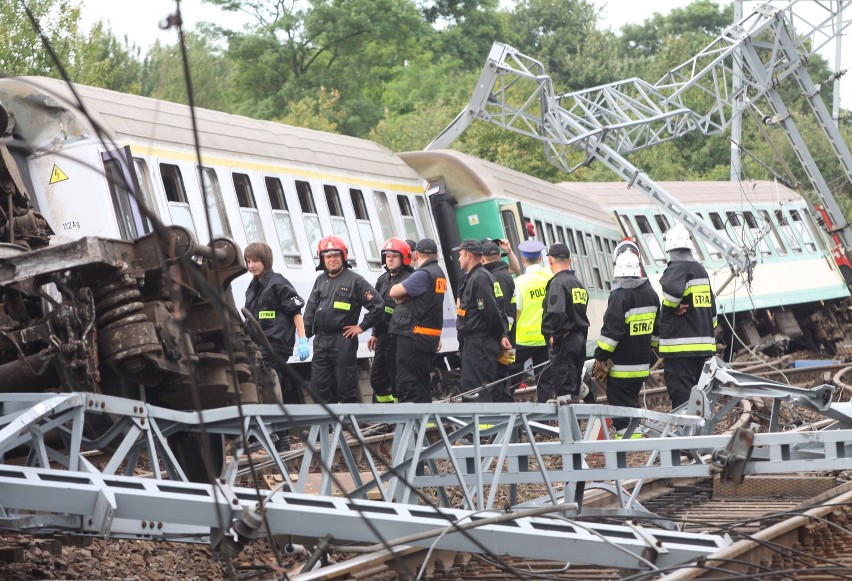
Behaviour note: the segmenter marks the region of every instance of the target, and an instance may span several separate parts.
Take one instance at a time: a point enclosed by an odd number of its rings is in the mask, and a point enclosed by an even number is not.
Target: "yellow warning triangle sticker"
[[[49,184],[50,185],[63,181],[70,179],[57,165],[54,164],[50,179]]]

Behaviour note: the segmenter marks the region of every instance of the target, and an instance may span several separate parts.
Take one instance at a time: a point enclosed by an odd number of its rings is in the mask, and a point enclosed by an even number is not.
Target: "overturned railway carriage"
[[[401,153],[400,157],[415,169],[429,184],[432,205],[435,209],[439,227],[447,237],[455,236],[459,239],[484,237],[508,239],[513,247],[528,237],[526,223],[534,224],[536,238],[548,246],[556,242],[568,243],[574,256],[574,267],[589,292],[588,312],[590,328],[587,352],[591,356],[602,322],[612,281],[611,251],[623,236],[610,215],[581,192],[569,190],[531,176],[453,150],[430,150],[419,152]],[[450,207],[451,216],[440,210],[444,204]]]
[[[266,241],[274,251],[274,268],[292,281],[300,295],[307,298],[316,275],[316,245],[323,236],[334,234],[347,240],[351,267],[373,283],[383,271],[379,253],[382,241],[392,236],[416,240],[436,236],[419,175],[387,149],[369,141],[201,109],[196,111],[201,163],[197,160],[191,114],[187,106],[75,84],[83,109],[64,82],[43,77],[0,80],[0,102],[9,119],[6,134],[17,142],[16,166],[31,193],[31,203],[60,237],[75,239],[92,236],[130,240],[153,232],[146,210],[166,225],[179,226],[202,245],[218,238],[233,240],[240,249],[252,241]],[[454,312],[451,292],[446,295],[443,350],[450,353],[458,349],[453,330]],[[250,277],[246,272],[230,281],[237,306],[241,306]],[[359,357],[367,370],[366,334],[361,337]]]
[[[765,181],[738,182],[660,182],[662,187],[736,245],[748,249],[754,265],[751,275],[742,274],[732,278],[729,266],[717,248],[695,236],[694,253],[707,269],[717,296],[723,340],[729,354],[745,345],[770,352],[779,352],[795,348],[834,352],[837,344],[845,339],[850,328],[849,309],[849,290],[809,204],[796,192],[775,182]],[[574,194],[583,194],[617,219],[620,228],[639,245],[646,271],[656,286],[667,264],[667,257],[663,250],[664,232],[675,223],[675,219],[643,194],[619,182],[584,183],[562,182],[559,187]]]

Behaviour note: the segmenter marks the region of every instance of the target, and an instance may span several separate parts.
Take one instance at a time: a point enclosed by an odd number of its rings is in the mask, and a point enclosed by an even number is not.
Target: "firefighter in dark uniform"
[[[373,391],[373,403],[395,403],[398,398],[396,387],[396,366],[397,336],[388,332],[391,318],[397,305],[390,295],[390,289],[410,276],[414,270],[411,265],[411,248],[407,242],[393,236],[385,242],[381,250],[381,260],[386,272],[379,277],[376,283],[376,289],[384,302],[384,314],[378,320],[367,343],[368,349],[375,352],[371,368],[370,380]]]
[[[348,252],[344,241],[336,236],[327,236],[320,240],[318,247],[319,269],[323,271],[316,280],[305,309],[304,320],[306,334],[314,337],[314,354],[311,371],[311,388],[319,403],[358,403],[357,378],[357,361],[358,335],[374,326],[383,312],[383,301],[374,288],[360,275],[350,270],[347,262]],[[362,306],[368,311],[359,325],[358,323]]]
[[[640,408],[639,396],[644,380],[648,377],[652,350],[658,341],[657,328],[659,313],[659,298],[647,278],[642,277],[641,263],[638,256],[632,252],[625,252],[617,256],[613,271],[614,279],[594,357],[595,361],[593,371],[595,378],[607,385],[607,398],[609,405]],[[616,437],[623,435],[630,422],[628,418],[612,418],[613,425],[617,431]]]
[[[515,283],[508,264],[501,259],[501,248],[496,241],[487,238],[480,241],[483,251],[482,264],[494,279],[494,294],[501,312],[506,320],[509,341],[514,345],[515,289]],[[510,377],[514,360],[514,352],[505,350],[498,359],[497,374],[497,379]],[[495,402],[514,402],[511,381],[508,380],[500,384],[496,385],[492,391],[492,397]]]
[[[497,380],[497,360],[502,351],[511,350],[506,321],[501,312],[494,293],[494,279],[481,263],[483,250],[478,240],[468,239],[452,250],[459,252],[459,264],[466,275],[459,288],[456,328],[461,345],[461,391],[466,392]],[[491,389],[478,392],[478,401],[493,401]]]
[[[709,276],[703,266],[694,259],[690,232],[681,224],[677,224],[665,233],[665,250],[669,255],[670,261],[660,280],[663,295],[659,329],[659,355],[664,358],[664,380],[674,409],[687,402],[692,388],[697,385],[705,361],[717,353],[714,336],[717,323],[716,301],[710,286]]]
[[[388,331],[397,337],[397,391],[400,402],[427,403],[432,402],[430,381],[433,358],[439,348],[443,322],[443,306],[447,283],[446,276],[437,261],[437,243],[431,239],[424,238],[417,242],[414,255],[417,267],[414,273],[390,289],[390,295],[397,303]]]
[[[545,402],[553,398],[564,396],[578,401],[580,390],[581,375],[585,357],[585,352],[589,323],[587,315],[588,294],[572,268],[570,249],[564,243],[556,243],[551,246],[547,254],[551,270],[554,275],[548,282],[543,307],[542,324],[541,331],[547,343],[550,363],[540,377],[537,390],[538,402]]]
[[[288,279],[272,270],[273,259],[272,250],[266,243],[254,242],[245,247],[244,256],[247,267],[253,278],[246,291],[245,307],[259,323],[274,353],[270,353],[262,342],[259,346],[265,365],[275,371],[278,380],[273,398],[266,398],[269,403],[283,403],[282,388],[287,385],[283,366],[288,358],[293,354],[296,343],[295,337],[298,333],[298,355],[300,361],[305,361],[310,355],[302,314],[303,300]],[[273,433],[277,438],[275,445],[278,452],[289,449],[289,439],[286,431]]]

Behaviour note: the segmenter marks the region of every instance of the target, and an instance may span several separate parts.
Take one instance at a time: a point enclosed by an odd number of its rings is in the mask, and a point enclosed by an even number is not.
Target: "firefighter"
[[[656,332],[659,313],[659,298],[647,278],[643,277],[639,257],[632,252],[624,252],[616,258],[613,273],[614,279],[594,357],[593,373],[596,379],[607,385],[607,398],[610,405],[639,408],[639,396],[644,380],[648,377],[652,352],[658,341]],[[617,432],[616,438],[623,434],[629,423],[628,418],[613,418],[612,422]]]
[[[526,361],[532,358],[532,363],[538,374],[542,372],[543,364],[548,361],[548,349],[544,337],[541,333],[541,326],[543,310],[542,306],[547,284],[553,275],[548,266],[542,266],[542,252],[545,247],[540,241],[529,239],[518,245],[525,273],[515,279],[515,305],[516,309],[515,326],[516,356],[511,372],[514,377],[523,371]]]
[[[319,241],[318,248],[319,270],[323,271],[316,279],[305,309],[304,322],[307,336],[314,336],[314,354],[311,371],[311,389],[319,403],[358,403],[357,376],[357,361],[358,335],[376,324],[383,312],[383,303],[380,295],[363,277],[349,269],[347,247],[342,238],[335,236],[327,236]],[[358,325],[362,306],[368,312]]]
[[[416,270],[408,278],[390,288],[390,295],[397,303],[388,331],[397,337],[397,387],[399,402],[428,403],[432,402],[430,378],[433,358],[439,348],[443,322],[443,305],[447,282],[446,276],[437,261],[437,244],[433,239],[424,238],[417,242],[415,249]]]
[[[288,385],[283,365],[292,354],[296,345],[300,361],[305,361],[310,355],[302,314],[303,301],[289,280],[272,270],[273,260],[272,249],[264,242],[252,242],[244,249],[244,256],[247,267],[253,278],[246,291],[245,306],[258,322],[274,352],[270,353],[262,342],[259,346],[265,365],[274,371],[278,380],[276,385],[273,399],[275,403],[283,403],[282,387]],[[280,452],[289,449],[289,433],[285,430],[273,433],[276,450]],[[297,344],[295,338],[297,334],[299,338]]]
[[[542,374],[538,383],[537,396],[539,402],[545,402],[555,397],[567,396],[570,401],[578,402],[582,370],[585,359],[586,343],[589,324],[587,315],[588,293],[573,270],[570,250],[564,243],[555,243],[550,248],[547,255],[553,276],[547,284],[543,310],[541,331],[548,346],[550,364]]]
[[[691,234],[683,224],[677,224],[666,232],[664,249],[669,254],[669,263],[660,280],[663,296],[659,327],[659,355],[664,358],[664,380],[674,409],[687,402],[692,388],[697,385],[705,361],[716,354],[714,333],[717,322],[716,300],[710,287],[709,275],[703,266],[693,257]]]
[[[515,313],[515,283],[509,265],[501,259],[501,245],[504,241],[486,238],[479,241],[483,251],[482,265],[494,277],[494,294],[503,317],[506,321],[509,341],[513,344]],[[515,357],[514,351],[503,351],[498,359],[497,372],[497,379],[510,377]],[[492,397],[495,402],[514,402],[512,383],[508,380],[492,388]]]
[[[494,291],[494,279],[482,265],[483,250],[479,240],[467,239],[452,251],[458,251],[458,258],[461,269],[466,273],[458,292],[456,326],[461,348],[461,391],[467,392],[497,380],[497,360],[502,351],[511,350],[506,322],[498,306]],[[478,391],[478,401],[493,401],[491,389]]]
[[[390,295],[390,289],[410,276],[414,270],[411,264],[411,255],[412,249],[406,241],[393,237],[384,242],[381,252],[381,260],[386,272],[379,277],[376,283],[376,289],[384,302],[384,313],[378,320],[367,343],[368,349],[375,353],[372,363],[370,378],[374,403],[395,403],[398,398],[396,387],[396,366],[397,336],[387,332],[396,306]]]

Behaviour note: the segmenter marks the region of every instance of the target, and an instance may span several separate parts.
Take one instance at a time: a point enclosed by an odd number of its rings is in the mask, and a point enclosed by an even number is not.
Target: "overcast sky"
[[[106,20],[117,37],[127,36],[130,41],[146,49],[157,39],[169,44],[174,43],[177,37],[175,30],[162,31],[157,24],[174,11],[175,0],[147,0],[132,2],[125,0],[84,0],[83,18],[86,28],[99,19]],[[626,23],[641,23],[655,12],[666,14],[676,7],[683,7],[689,4],[689,0],[590,0],[602,9],[601,28],[617,31]],[[182,0],[181,7],[185,28],[190,31],[198,21],[208,21],[238,30],[249,20],[247,16],[226,12],[197,0]],[[852,71],[841,80],[841,102],[847,109],[852,105]],[[852,68],[852,60],[847,33],[844,48],[845,58],[851,61],[841,63],[844,68]],[[759,3],[754,0],[747,0],[745,6],[746,13]],[[823,55],[833,64],[834,49]],[[511,5],[512,0],[501,0],[504,5]],[[725,5],[733,0],[716,0]],[[684,60],[690,55],[684,55]],[[647,79],[652,82],[656,79]]]

